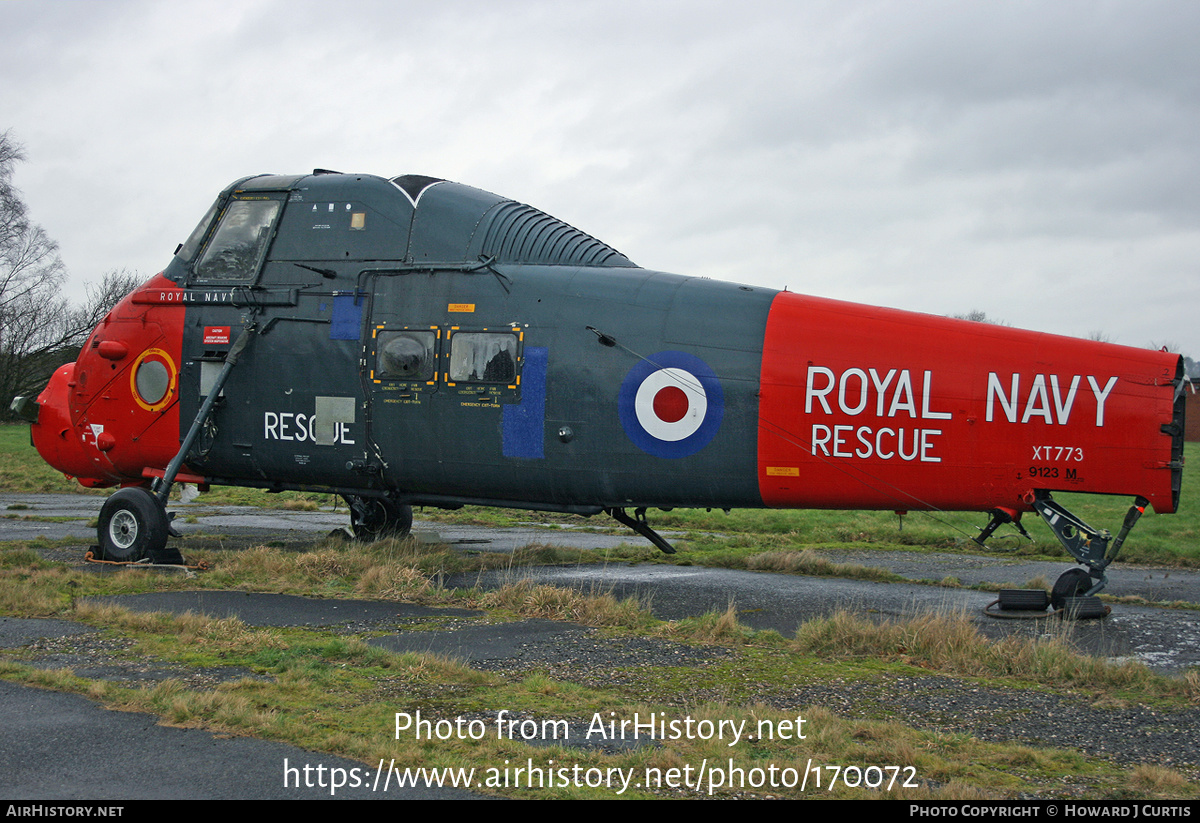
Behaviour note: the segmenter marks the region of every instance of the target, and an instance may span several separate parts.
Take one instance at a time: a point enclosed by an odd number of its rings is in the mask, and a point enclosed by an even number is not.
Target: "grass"
[[[29,427],[25,425],[0,425],[0,490],[17,493],[90,493],[73,480],[69,480],[42,460],[31,444]]]
[[[25,546],[0,549],[0,592],[14,592],[0,607],[7,616],[61,617],[84,622],[127,642],[120,653],[132,661],[157,660],[190,667],[240,667],[256,676],[193,689],[174,679],[139,688],[34,669],[22,661],[31,653],[13,649],[0,655],[0,677],[85,694],[114,708],[153,712],[166,723],[277,740],[374,764],[381,758],[404,766],[494,768],[505,761],[578,763],[583,768],[632,770],[661,776],[662,787],[631,789],[627,796],[705,796],[705,791],[669,789],[670,774],[706,761],[766,771],[809,761],[833,768],[850,766],[877,776],[896,765],[913,779],[888,791],[855,786],[822,787],[821,796],[949,799],[1054,796],[1064,786],[1086,786],[1090,796],[1195,797],[1199,792],[1186,774],[1148,764],[1119,765],[1066,750],[990,742],[913,728],[889,717],[840,716],[814,705],[774,706],[758,702],[785,683],[875,680],[915,671],[1022,686],[1037,683],[1082,690],[1094,701],[1121,701],[1134,691],[1166,708],[1200,700],[1200,678],[1169,680],[1132,665],[1116,667],[1071,653],[1062,643],[1026,640],[997,645],[981,638],[963,617],[932,617],[878,625],[846,614],[807,623],[793,639],[745,628],[733,608],[685,621],[657,621],[637,599],[620,600],[601,590],[587,595],[519,580],[492,593],[441,590],[424,564],[443,550],[403,540],[339,549],[321,543],[302,553],[263,548],[212,554],[213,571],[192,580],[122,571],[101,576],[43,560]],[[484,609],[493,621],[533,615],[595,626],[617,638],[657,637],[684,644],[715,645],[726,652],[709,665],[659,666],[622,672],[606,685],[588,685],[538,670],[491,674],[433,654],[394,654],[333,630],[251,627],[233,618],[139,613],[82,601],[85,595],[185,588],[271,590],[322,596],[377,595]],[[684,736],[651,748],[614,753],[576,748],[541,748],[489,734],[482,739],[421,740],[392,734],[397,710],[433,718],[492,717],[501,708],[518,717],[590,723],[650,716],[787,731],[803,716],[805,740],[786,733],[737,743]],[[510,797],[587,797],[613,794],[580,786],[531,790],[493,787],[492,791]],[[722,786],[712,790],[717,797],[802,796],[797,789]]]
[[[1177,697],[1185,701],[1200,701],[1200,677],[1197,672],[1181,679],[1165,678],[1134,662],[1113,663],[1074,651],[1067,641],[1068,626],[1035,641],[1014,636],[990,641],[963,615],[929,613],[901,621],[874,622],[843,611],[827,618],[814,618],[799,626],[791,648],[822,659],[871,658],[903,662],[942,672],[974,677],[1009,678],[1052,687],[1082,688],[1115,694],[1135,693]]]
[[[645,628],[655,622],[646,607],[636,598],[618,599],[606,592],[584,594],[571,589],[535,583],[528,580],[520,580],[483,595],[477,601],[480,606],[514,613],[523,617],[538,617],[602,627],[616,627],[632,629]]]
[[[732,608],[688,621],[657,621],[635,600],[620,601],[602,592],[587,595],[519,582],[493,593],[426,591],[441,602],[487,609],[495,620],[534,615],[595,625],[622,637],[656,636],[682,643],[718,645],[727,653],[707,666],[665,666],[625,671],[607,686],[590,686],[537,671],[486,673],[438,655],[388,652],[354,637],[317,629],[252,627],[232,618],[144,613],[53,597],[63,590],[121,593],[132,579],[157,589],[174,587],[176,580],[120,573],[101,577],[68,568],[57,576],[29,550],[9,549],[0,564],[0,590],[25,575],[54,607],[48,614],[88,623],[131,644],[124,653],[132,660],[152,659],[194,667],[238,666],[257,675],[198,690],[171,679],[138,689],[29,667],[17,650],[0,657],[0,677],[83,694],[118,709],[152,712],[169,724],[277,740],[374,764],[381,758],[405,766],[494,768],[505,760],[580,764],[581,768],[633,770],[662,777],[663,786],[630,790],[629,797],[704,796],[707,790],[668,790],[669,775],[703,762],[769,771],[808,762],[821,765],[825,779],[844,766],[886,777],[888,767],[899,767],[901,780],[890,791],[843,785],[822,788],[819,796],[951,799],[1058,796],[1085,788],[1089,797],[1200,797],[1188,775],[1150,763],[1124,766],[1068,750],[993,742],[913,728],[895,719],[835,714],[814,705],[774,706],[758,701],[783,683],[871,681],[915,671],[1022,685],[1033,682],[1084,691],[1094,703],[1122,700],[1134,688],[1162,709],[1200,700],[1200,680],[1163,679],[1133,664],[1115,667],[1072,653],[1062,643],[1024,640],[992,645],[960,617],[940,616],[877,625],[845,614],[809,622],[791,639],[745,629]],[[665,740],[657,747],[609,753],[592,749],[536,747],[489,732],[480,739],[417,740],[413,734],[393,735],[397,713],[421,711],[426,718],[482,717],[490,724],[499,708],[516,717],[571,721],[579,728],[639,717],[752,728],[738,743],[694,735]],[[369,573],[353,563],[333,566],[326,549],[246,563],[244,588],[258,588],[285,571],[295,593],[320,594],[326,574],[339,575],[348,590],[357,589]],[[511,798],[613,796],[584,786],[531,790],[493,788]],[[803,796],[797,788],[714,787],[717,797]],[[9,604],[5,614],[27,616],[44,608]],[[396,568],[411,561],[397,552],[379,564]],[[188,586],[210,587],[217,581],[203,576]]]

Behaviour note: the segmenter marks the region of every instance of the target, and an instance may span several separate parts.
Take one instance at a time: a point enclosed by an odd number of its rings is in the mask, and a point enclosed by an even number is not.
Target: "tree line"
[[[38,394],[58,366],[74,360],[87,336],[117,302],[136,287],[143,278],[121,269],[105,273],[98,283],[87,284],[84,302],[75,305],[61,294],[68,275],[55,242],[29,216],[23,197],[12,181],[15,167],[25,159],[23,149],[8,130],[0,134],[0,405],[7,420],[13,417],[8,404],[14,396]]]
[[[986,311],[975,309],[965,313],[947,315],[955,319],[966,320],[1003,326],[1007,326],[1011,324],[997,318],[988,316]],[[1200,380],[1200,361],[1193,360],[1190,356],[1183,355],[1185,373],[1191,380]],[[1179,353],[1181,347],[1172,341],[1160,342],[1152,341],[1147,348]],[[1093,331],[1088,334],[1087,339],[1104,343],[1115,342],[1108,334],[1102,331]]]

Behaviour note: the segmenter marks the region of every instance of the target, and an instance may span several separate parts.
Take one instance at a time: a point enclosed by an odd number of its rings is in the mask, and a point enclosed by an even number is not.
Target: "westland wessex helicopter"
[[[354,533],[363,539],[408,531],[414,505],[453,508],[469,504],[613,516],[665,551],[673,549],[647,522],[647,509],[764,507],[981,511],[991,515],[979,539],[1035,510],[1082,565],[1061,577],[1055,594],[1091,594],[1105,585],[1104,571],[1146,505],[1166,514],[1178,505],[1183,458],[1183,366],[1176,355],[645,270],[606,244],[532,207],[451,181],[411,175],[389,179],[316,170],[311,176],[248,176],[225,189],[164,271],[124,298],[91,334],[75,363],[60,367],[38,398],[13,403],[31,422],[34,445],[51,465],[89,487],[121,487],[104,503],[97,531],[104,558],[172,557],[167,497],[176,482],[332,492],[347,499]],[[1088,526],[1052,498],[1056,490],[1134,496],[1118,538]]]

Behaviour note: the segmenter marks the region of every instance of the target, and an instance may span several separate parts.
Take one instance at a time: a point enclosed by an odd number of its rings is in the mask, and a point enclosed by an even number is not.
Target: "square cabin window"
[[[515,334],[483,332],[456,332],[451,338],[449,382],[477,382],[511,384],[515,382],[518,347],[518,339]]]
[[[436,367],[435,349],[436,337],[435,331],[386,330],[378,333],[376,339],[377,360],[375,378],[385,380],[429,382],[435,379]]]

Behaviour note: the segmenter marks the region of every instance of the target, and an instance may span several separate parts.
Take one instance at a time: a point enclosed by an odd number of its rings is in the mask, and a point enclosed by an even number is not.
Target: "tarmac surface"
[[[158,726],[157,718],[147,714],[109,711],[84,697],[30,688],[0,680],[0,741],[0,794],[7,800],[261,799],[266,800],[361,799],[472,799],[480,796],[461,789],[423,786],[383,791],[373,790],[375,770],[359,762],[258,739],[222,737],[202,730]]]
[[[361,764],[263,741],[223,739],[203,731],[160,727],[152,716],[108,711],[82,697],[38,690],[0,681],[0,795],[12,798],[272,798],[331,797],[329,786],[284,786],[284,761],[374,772]],[[965,613],[987,635],[1063,633],[1064,629],[1047,621],[1000,621],[982,615],[993,594],[928,584],[951,576],[965,585],[987,582],[1020,586],[1039,575],[1051,581],[1069,564],[1010,561],[968,555],[895,552],[827,554],[831,560],[886,568],[915,582],[906,585],[681,566],[612,564],[533,568],[447,577],[445,585],[497,587],[518,575],[549,583],[640,598],[659,618],[676,619],[734,607],[742,623],[790,635],[803,620],[845,609],[879,618],[908,616],[931,610]],[[381,602],[328,600],[237,592],[192,591],[107,598],[135,610],[236,615],[251,626],[326,626],[349,633],[370,630],[373,643],[394,650],[433,651],[486,667],[508,665],[525,657],[551,656],[564,644],[597,644],[586,629],[545,620],[499,625],[480,624],[473,612]],[[1071,642],[1092,653],[1136,660],[1173,675],[1200,664],[1200,610],[1117,604],[1108,619],[1073,623],[1066,631]],[[349,524],[346,512],[300,512],[173,503],[181,533],[225,534],[239,543],[303,544]],[[38,665],[73,668],[80,676],[146,683],[181,674],[167,667],[133,666],[78,653],[94,631],[68,621],[0,618],[0,648],[39,649]],[[94,538],[94,522],[104,498],[90,495],[9,495],[0,495],[0,540]],[[417,522],[416,536],[473,551],[507,551],[532,542],[592,549],[641,542],[640,536],[545,528],[496,529]],[[1109,594],[1139,596],[1151,602],[1200,603],[1200,573],[1123,566],[1110,570]],[[346,787],[336,797],[469,797],[463,790],[427,787],[383,794]],[[597,648],[600,658],[615,661],[622,654],[678,656],[687,652],[664,642],[653,648]],[[406,631],[407,624],[441,620],[443,631]],[[79,768],[79,764],[102,764],[102,769]]]

